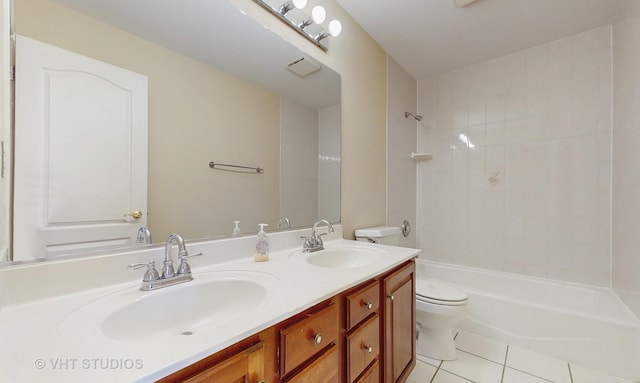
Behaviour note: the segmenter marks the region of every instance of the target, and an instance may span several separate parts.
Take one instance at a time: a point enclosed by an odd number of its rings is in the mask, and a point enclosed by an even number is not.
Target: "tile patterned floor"
[[[419,356],[416,367],[406,383],[562,383],[632,383],[595,370],[492,340],[470,333],[461,331],[456,334],[455,341],[458,352],[458,359],[454,361],[441,361]]]

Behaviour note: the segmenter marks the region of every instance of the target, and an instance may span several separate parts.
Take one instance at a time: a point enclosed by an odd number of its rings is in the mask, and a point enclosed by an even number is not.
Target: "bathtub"
[[[640,381],[640,320],[628,309],[611,289],[592,286],[560,282],[520,275],[433,262],[417,259],[417,278],[433,278],[449,282],[465,290],[469,296],[468,313],[459,328],[479,335],[606,372],[633,381]]]

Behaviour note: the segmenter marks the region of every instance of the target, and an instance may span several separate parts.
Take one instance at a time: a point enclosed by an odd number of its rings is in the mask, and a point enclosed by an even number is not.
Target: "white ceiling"
[[[285,98],[318,109],[334,105],[340,101],[340,75],[323,65],[321,70],[301,79],[286,69],[288,63],[301,57],[303,53],[280,37],[240,11],[236,6],[227,1],[211,0],[53,0],[58,3],[123,30],[236,76],[253,82],[278,93]]]
[[[455,8],[452,0],[336,0],[394,59],[418,81],[430,75],[460,68],[518,51],[611,23],[615,19],[625,0],[480,0],[462,8]]]

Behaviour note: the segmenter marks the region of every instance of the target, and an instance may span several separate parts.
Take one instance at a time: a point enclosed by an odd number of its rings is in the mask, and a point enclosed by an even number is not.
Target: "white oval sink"
[[[335,249],[325,249],[311,254],[305,258],[306,262],[312,265],[327,268],[351,268],[363,266],[378,262],[382,260],[384,256],[384,253],[373,249],[353,248],[337,248]]]
[[[62,333],[69,331],[99,331],[109,339],[133,341],[158,334],[190,335],[202,329],[218,327],[246,317],[266,300],[278,280],[263,273],[241,272],[213,272],[211,273],[194,274],[194,280],[177,285],[146,292],[131,288],[99,299],[84,306],[67,316],[61,324],[60,329]]]

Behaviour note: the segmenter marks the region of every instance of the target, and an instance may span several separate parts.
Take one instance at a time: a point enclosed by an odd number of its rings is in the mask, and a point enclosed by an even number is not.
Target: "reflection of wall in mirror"
[[[340,212],[340,192],[341,148],[340,144],[341,128],[341,105],[335,105],[319,111],[319,126],[318,149],[319,162],[318,167],[318,217],[322,219],[326,219],[332,222],[337,222],[341,221]]]
[[[246,223],[244,230],[253,231],[249,225],[261,221],[276,222],[279,212],[279,154],[277,148],[279,144],[279,96],[264,89],[105,24],[46,0],[15,0],[16,31],[21,34],[146,75],[149,80],[149,224],[156,239],[161,240],[176,230],[188,238],[230,234],[234,219]],[[242,174],[210,170],[208,166],[209,161],[214,161],[266,168],[265,174]]]

